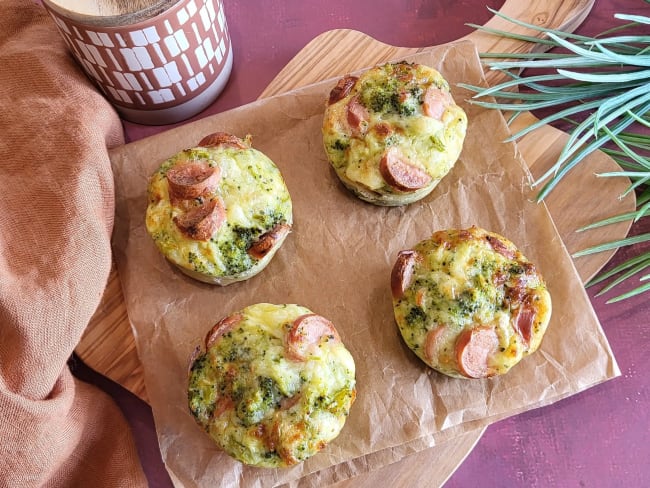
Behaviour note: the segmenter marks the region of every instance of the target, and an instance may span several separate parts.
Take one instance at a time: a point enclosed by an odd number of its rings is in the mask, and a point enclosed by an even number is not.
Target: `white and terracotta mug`
[[[101,0],[90,1],[74,0],[42,0],[73,55],[85,72],[95,83],[124,119],[141,124],[156,125],[169,124],[189,118],[209,106],[225,87],[231,72],[233,55],[222,0],[141,0],[137,1]]]

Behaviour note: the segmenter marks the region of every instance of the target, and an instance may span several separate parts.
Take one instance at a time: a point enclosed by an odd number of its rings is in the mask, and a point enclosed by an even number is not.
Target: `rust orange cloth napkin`
[[[113,180],[107,148],[124,142],[120,118],[76,66],[49,16],[39,4],[22,0],[0,0],[0,486],[17,487],[50,486],[87,486],[100,487],[145,486],[145,479],[127,421],[109,396],[72,376],[66,364],[99,302],[110,270],[111,256],[110,240],[114,211]]]

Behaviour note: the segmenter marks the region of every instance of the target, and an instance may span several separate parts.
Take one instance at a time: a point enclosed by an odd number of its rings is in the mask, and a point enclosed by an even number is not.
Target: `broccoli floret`
[[[349,141],[346,141],[338,139],[330,146],[335,150],[341,151],[345,151],[349,146]]]
[[[226,270],[226,274],[237,274],[251,268],[253,262],[247,251],[254,239],[259,235],[259,230],[235,226],[232,230],[234,239],[230,240],[225,240],[220,243],[219,247]]]
[[[426,319],[426,315],[422,308],[414,306],[410,310],[408,314],[405,318],[408,325],[412,327],[419,325],[423,325]]]
[[[362,91],[362,103],[369,109],[375,112],[385,114],[396,114],[404,116],[414,115],[421,103],[422,90],[418,87],[413,87],[409,88],[399,83],[395,80],[390,80],[382,84],[368,84]]]
[[[237,406],[237,415],[244,425],[252,425],[260,422],[265,416],[270,409],[279,405],[281,395],[276,383],[272,378],[266,377],[257,377],[258,388],[251,388],[247,390],[247,395],[243,397]]]

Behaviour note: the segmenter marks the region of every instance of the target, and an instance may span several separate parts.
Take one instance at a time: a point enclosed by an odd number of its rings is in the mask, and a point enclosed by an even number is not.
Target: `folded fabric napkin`
[[[17,0],[2,0],[0,16],[0,208],[0,486],[145,486],[146,482],[128,424],[109,396],[73,377],[66,364],[102,296],[111,264],[110,240],[114,213],[113,180],[107,148],[123,143],[122,125],[115,111],[85,77],[71,58],[51,19],[39,4]]]

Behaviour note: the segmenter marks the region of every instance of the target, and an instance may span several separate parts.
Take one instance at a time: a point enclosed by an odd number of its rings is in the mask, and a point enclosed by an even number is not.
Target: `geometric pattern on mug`
[[[91,77],[113,103],[130,108],[141,108],[154,104],[161,109],[179,104],[197,95],[210,85],[222,71],[231,47],[223,6],[220,0],[191,0],[185,3],[180,2],[161,17],[138,24],[111,28],[82,26],[51,11],[52,16],[66,43],[82,66],[87,75]]]

